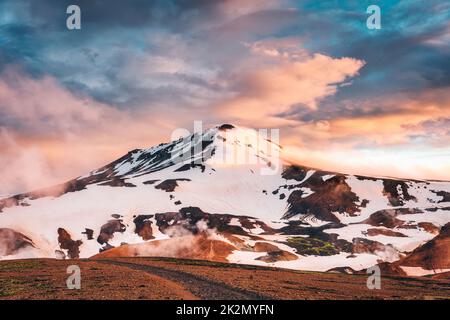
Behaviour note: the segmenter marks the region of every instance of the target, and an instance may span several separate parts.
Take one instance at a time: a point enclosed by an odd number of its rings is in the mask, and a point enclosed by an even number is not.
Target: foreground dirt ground
[[[105,260],[54,260],[44,259],[30,260],[0,261],[0,299],[186,299],[306,299],[450,299],[450,278],[441,276],[433,278],[382,277],[380,290],[369,290],[366,285],[367,276],[285,270],[193,260],[187,260],[163,258],[116,258]],[[78,265],[81,270],[81,290],[69,290],[66,285],[68,265]]]

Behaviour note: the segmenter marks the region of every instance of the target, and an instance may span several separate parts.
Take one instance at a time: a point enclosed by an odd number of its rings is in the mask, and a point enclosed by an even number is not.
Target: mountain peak
[[[198,130],[181,138],[146,149],[135,149],[113,162],[84,176],[53,187],[41,189],[0,200],[0,236],[12,249],[7,252],[8,256],[16,258],[29,256],[83,258],[110,255],[156,255],[215,259],[210,250],[210,243],[222,243],[227,249],[221,251],[221,258],[234,263],[257,264],[287,268],[322,271],[331,270],[362,270],[383,261],[387,263],[400,262],[393,267],[408,273],[420,268],[420,272],[433,273],[426,268],[448,268],[445,243],[448,238],[448,229],[440,229],[449,222],[450,183],[392,179],[349,175],[282,163],[276,130],[256,130],[227,124],[223,124],[202,131]],[[404,260],[399,260],[402,256],[436,237]],[[429,247],[437,252],[432,264],[428,263]],[[170,251],[179,243],[187,244],[180,251]],[[164,250],[155,250],[162,242]]]
[[[223,124],[219,126],[218,125],[218,129],[222,131],[230,130],[235,128],[235,126],[231,124]]]
[[[273,141],[278,139],[278,137],[269,136],[266,130],[259,131],[252,129],[240,127],[230,124],[223,124],[179,138],[167,143],[162,143],[156,146],[145,149],[136,149],[129,152],[117,160],[103,167],[91,172],[87,176],[81,177],[81,179],[97,177],[101,179],[92,179],[96,182],[114,179],[124,179],[148,174],[173,167],[177,168],[187,164],[201,166],[207,163],[211,166],[236,166],[247,165],[254,166],[254,170],[264,167],[271,167],[279,162],[281,146]]]

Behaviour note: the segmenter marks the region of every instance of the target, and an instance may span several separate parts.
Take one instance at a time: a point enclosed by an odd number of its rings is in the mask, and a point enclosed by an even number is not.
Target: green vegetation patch
[[[335,247],[333,243],[321,240],[321,239],[305,237],[290,237],[285,244],[291,247],[296,249],[298,254],[305,255],[309,255],[326,256],[338,254],[339,250]]]
[[[0,262],[0,272],[21,272],[24,270],[33,269],[42,266],[42,263],[39,262],[35,260],[30,260],[28,261],[4,261]]]
[[[5,297],[14,296],[23,291],[23,282],[15,278],[0,278],[0,297]]]

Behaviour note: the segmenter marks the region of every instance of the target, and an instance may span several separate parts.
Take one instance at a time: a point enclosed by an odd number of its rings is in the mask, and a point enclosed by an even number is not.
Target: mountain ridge
[[[220,255],[220,259],[233,262],[322,271],[347,267],[360,270],[382,262],[395,262],[433,238],[446,223],[450,222],[450,183],[424,180],[392,178],[345,174],[289,164],[282,159],[282,147],[256,131],[227,124],[216,127],[147,149],[134,149],[118,159],[85,175],[59,185],[16,195],[0,200],[0,233],[17,234],[31,240],[31,244],[12,250],[10,246],[12,240],[2,240],[9,249],[8,256],[0,251],[0,259],[11,259],[23,257],[85,258],[119,251],[123,253],[136,246],[143,248],[143,254],[154,254],[156,244],[163,245],[167,256],[179,251],[175,245],[179,236],[192,245],[190,258],[195,258],[194,251],[204,258],[206,254],[194,249],[207,243],[215,244],[232,251]]]

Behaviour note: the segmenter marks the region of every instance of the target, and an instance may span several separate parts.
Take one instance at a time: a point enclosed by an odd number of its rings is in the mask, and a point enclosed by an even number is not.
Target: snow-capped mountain
[[[56,258],[78,258],[124,256],[160,256],[183,257],[307,270],[356,272],[377,264],[393,272],[405,274],[424,274],[450,270],[449,234],[450,222],[450,182],[408,180],[351,175],[319,170],[283,162],[283,148],[258,132],[229,125],[223,125],[148,149],[135,149],[117,160],[84,176],[59,185],[9,197],[0,200],[0,260],[37,257]]]

